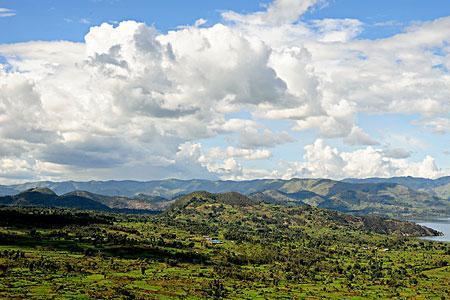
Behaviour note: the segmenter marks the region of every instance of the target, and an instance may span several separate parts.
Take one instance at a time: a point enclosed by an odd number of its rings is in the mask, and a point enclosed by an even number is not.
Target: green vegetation
[[[83,191],[75,191],[59,196],[51,190],[47,188],[31,188],[16,195],[0,197],[0,205],[15,206],[57,207],[64,208],[73,208],[87,210],[121,212],[152,213],[152,211],[158,211],[170,205],[171,201],[164,198],[144,195],[139,195],[135,198],[131,199],[126,197],[116,196],[106,196]]]
[[[450,211],[450,202],[446,200],[422,191],[414,190],[405,186],[394,183],[352,183],[336,181],[325,179],[318,180],[314,179],[303,179],[301,180],[291,180],[276,190],[266,190],[248,195],[253,199],[271,203],[275,203],[293,205],[300,205],[307,204],[317,207],[331,209],[343,212],[358,214],[375,214],[395,217],[428,216],[448,215]]]
[[[72,207],[72,208],[116,211],[125,210],[165,210],[171,203],[174,198],[199,190],[203,190],[213,193],[221,193],[234,191],[249,196],[255,200],[269,203],[287,205],[309,205],[321,208],[325,208],[353,214],[377,214],[391,217],[412,218],[450,215],[450,177],[444,177],[433,180],[432,179],[405,177],[387,178],[350,179],[339,181],[324,179],[302,179],[294,178],[289,180],[271,179],[240,181],[181,180],[173,179],[143,182],[134,181],[44,182],[29,183],[7,186],[0,186],[0,194],[7,197],[0,197],[0,204],[7,205],[22,205]],[[32,191],[47,193],[46,197],[39,197],[47,201],[35,202],[27,196]]]
[[[450,181],[449,183],[438,186],[433,189],[434,193],[438,196],[445,199],[449,199],[450,201]]]
[[[210,298],[249,299],[311,299],[328,298],[341,299],[386,298],[445,299],[450,293],[450,244],[420,240],[409,236],[437,234],[431,230],[411,223],[372,217],[358,217],[308,206],[284,206],[260,203],[237,193],[215,194],[198,192],[179,198],[170,209],[160,215],[131,215],[44,208],[17,208],[5,207],[0,209],[0,298],[56,299],[197,299]]]
[[[345,181],[355,183],[394,183],[402,185],[414,190],[425,192],[439,197],[445,199],[450,200],[450,176],[441,177],[436,179],[422,178],[418,178],[409,176],[407,177],[379,178],[355,179],[349,179]]]

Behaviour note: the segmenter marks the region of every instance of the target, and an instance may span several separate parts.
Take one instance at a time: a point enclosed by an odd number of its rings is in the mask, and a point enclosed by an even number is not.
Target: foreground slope
[[[156,216],[82,212],[60,209],[5,207],[0,210],[0,299],[39,299],[58,298],[81,299],[327,299],[358,299],[427,298],[446,299],[450,282],[450,245],[416,239],[408,236],[434,233],[410,223],[373,218],[355,217],[308,206],[285,206],[265,204],[236,193],[213,194],[205,192],[198,192],[178,198],[169,210]]]

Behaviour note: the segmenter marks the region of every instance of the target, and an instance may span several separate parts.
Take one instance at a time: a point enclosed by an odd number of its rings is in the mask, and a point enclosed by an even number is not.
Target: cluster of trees
[[[32,215],[41,216],[40,221],[51,216],[64,221],[55,226],[36,226],[31,229],[20,222],[13,229],[11,223],[3,228],[0,238],[0,245],[16,246],[15,250],[0,251],[0,274],[11,282],[23,275],[44,279],[54,274],[73,276],[101,274],[103,279],[115,284],[116,292],[135,295],[133,291],[120,290],[118,273],[135,272],[132,276],[127,275],[124,281],[139,277],[144,283],[171,282],[183,282],[182,278],[188,278],[203,297],[224,298],[233,292],[233,286],[237,284],[270,287],[275,290],[287,285],[301,289],[299,285],[307,283],[311,286],[326,286],[324,292],[340,284],[342,289],[356,291],[375,285],[402,288],[414,287],[417,283],[427,281],[423,271],[446,267],[449,263],[450,245],[394,236],[385,236],[359,231],[352,226],[342,225],[349,220],[342,219],[335,221],[333,215],[306,207],[287,208],[262,206],[260,211],[239,201],[232,204],[244,206],[237,208],[224,203],[214,204],[201,200],[200,208],[193,206],[182,208],[183,214],[163,214],[159,216],[89,215],[66,210],[28,209],[13,210],[15,217]],[[216,245],[206,242],[204,235],[217,237],[225,243]],[[49,255],[28,253],[36,246],[46,250],[41,253],[53,253]],[[67,256],[67,252],[76,253],[78,258]],[[20,241],[27,241],[26,248],[21,248]],[[105,297],[100,290],[93,297]],[[81,219],[87,222],[78,227]],[[290,215],[294,211],[299,214]]]
[[[37,227],[42,228],[56,228],[71,225],[85,226],[91,224],[112,224],[115,220],[115,216],[98,213],[92,213],[56,208],[32,208],[10,207],[0,207],[0,226],[26,227],[31,228]]]

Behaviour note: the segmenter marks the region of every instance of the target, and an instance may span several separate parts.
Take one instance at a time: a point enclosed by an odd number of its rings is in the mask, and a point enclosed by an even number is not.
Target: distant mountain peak
[[[244,195],[237,192],[214,193],[210,193],[206,191],[196,191],[180,197],[174,201],[174,203],[169,207],[169,211],[172,211],[187,208],[185,207],[191,206],[195,207],[202,204],[206,202],[222,204],[230,205],[236,207],[243,207],[250,206],[260,203]]]
[[[48,195],[54,196],[58,196],[57,195],[54,191],[49,188],[38,187],[34,187],[26,190],[20,193],[20,194],[31,193],[36,193]]]

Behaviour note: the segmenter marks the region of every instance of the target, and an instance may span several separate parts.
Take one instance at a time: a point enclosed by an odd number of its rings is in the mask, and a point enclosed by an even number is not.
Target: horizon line
[[[244,179],[240,180],[228,179],[208,179],[196,178],[184,179],[172,177],[168,178],[158,179],[145,180],[127,179],[108,179],[80,180],[61,180],[59,181],[47,180],[27,181],[19,183],[4,184],[0,184],[0,186],[8,186],[23,185],[28,184],[49,182],[56,183],[75,182],[79,183],[102,182],[127,182],[125,181],[142,183],[151,182],[157,182],[174,180],[181,181],[199,181],[222,182],[242,182],[251,181],[274,180],[290,181],[293,180],[329,180],[334,181],[357,180],[382,179],[407,178],[419,179],[432,180],[438,180],[443,178],[450,177],[450,174],[434,178],[425,177],[405,176],[379,177],[366,177],[362,178],[352,177],[348,177],[341,179],[335,179],[324,177],[292,177],[288,179],[280,178],[266,178]]]

